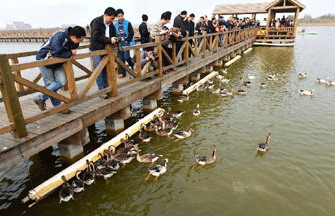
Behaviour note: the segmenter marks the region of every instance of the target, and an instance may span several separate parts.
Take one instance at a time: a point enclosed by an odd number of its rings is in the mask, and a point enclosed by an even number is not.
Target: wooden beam
[[[25,123],[17,93],[16,91],[14,82],[13,77],[10,66],[9,64],[7,55],[0,55],[0,69],[1,81],[0,88],[2,96],[4,101],[7,114],[9,121],[15,125],[14,136],[14,137],[19,138],[26,136],[28,134]]]
[[[163,50],[162,52],[163,48],[162,45],[161,36],[157,36],[156,35],[155,40],[158,44],[158,48],[157,57],[158,55],[157,65],[159,73],[158,72],[158,77],[162,77],[163,75],[163,58],[162,60],[163,54],[162,56]]]
[[[23,92],[24,90],[24,86],[21,84],[17,83],[17,88],[18,92]],[[17,64],[19,63],[18,58],[13,58],[12,60],[12,64]],[[17,70],[19,71],[14,71],[14,75],[15,74],[19,76],[21,76],[21,71]]]
[[[113,50],[111,45],[107,45],[108,55],[108,61],[106,67],[107,67],[107,71],[108,85],[112,87],[112,91],[109,93],[108,94],[109,96],[116,97],[118,94],[117,81],[118,73],[115,67],[116,66],[115,59],[116,54]]]
[[[138,77],[138,75],[131,69],[122,61],[118,58],[116,58],[116,62],[123,68],[132,76],[134,77]]]
[[[78,96],[77,94],[77,90],[75,81],[75,77],[72,64],[71,61],[67,61],[64,65],[64,69],[66,76],[67,80],[67,84],[70,95],[71,100],[76,100]]]
[[[90,75],[92,74],[92,71],[87,68],[81,64],[77,61],[76,60],[72,60],[72,63],[80,69]]]
[[[142,69],[141,68],[141,56],[140,56],[141,54],[140,49],[135,49],[135,53],[134,51],[135,55],[136,63],[135,62],[136,66],[136,72],[138,75],[139,76],[143,75],[141,73]]]

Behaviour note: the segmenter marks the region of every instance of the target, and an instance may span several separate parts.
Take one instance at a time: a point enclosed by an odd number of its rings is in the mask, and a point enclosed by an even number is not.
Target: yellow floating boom
[[[239,56],[238,54],[237,56],[228,62],[227,63],[226,62],[224,66],[227,67],[229,66],[241,58],[240,54]]]
[[[83,170],[87,168],[86,160],[93,161],[93,162],[97,161],[100,157],[99,158],[99,153],[103,153],[103,151],[108,149],[108,147],[112,145],[116,147],[121,144],[121,139],[126,137],[126,133],[131,136],[141,129],[141,123],[147,124],[156,117],[154,116],[160,116],[164,113],[164,109],[159,108],[149,114],[121,133],[109,141],[105,143],[95,150],[75,163],[70,166],[41,184],[35,188],[29,191],[28,197],[24,198],[22,202],[26,202],[30,199],[36,201],[37,201],[43,198],[49,194],[64,183],[60,177],[64,175],[68,179],[72,179],[75,175],[77,170]]]
[[[197,89],[197,87],[205,83],[209,80],[218,75],[219,73],[216,71],[214,71],[212,72],[208,75],[193,85],[186,89],[182,92],[182,95],[188,95]]]
[[[247,54],[251,52],[253,49],[254,48],[251,48],[247,49],[247,50],[243,52],[243,54]]]

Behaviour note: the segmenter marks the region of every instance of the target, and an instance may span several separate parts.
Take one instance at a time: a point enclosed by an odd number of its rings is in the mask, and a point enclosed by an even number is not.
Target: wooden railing
[[[32,29],[30,30],[4,30],[0,31],[0,38],[21,38],[19,37],[26,38],[36,38],[45,37],[49,37],[56,32],[61,30],[63,29]]]
[[[0,135],[9,132],[13,132],[14,137],[23,137],[27,135],[26,125],[60,112],[70,108],[86,101],[91,100],[103,94],[107,94],[112,97],[116,97],[120,88],[127,86],[133,83],[155,75],[162,77],[164,71],[171,69],[179,65],[188,65],[195,58],[204,58],[214,52],[218,52],[220,45],[223,49],[248,39],[256,36],[257,28],[251,28],[249,29],[238,29],[217,33],[199,35],[191,37],[186,36],[182,39],[183,44],[178,53],[176,53],[176,42],[166,41],[162,41],[157,36],[155,42],[127,47],[123,47],[125,51],[132,50],[134,53],[136,61],[136,70],[131,69],[117,57],[117,49],[107,45],[106,49],[98,51],[88,51],[71,57],[66,59],[58,58],[20,63],[19,58],[27,57],[36,55],[36,51],[19,53],[6,55],[0,55],[0,88],[10,124],[0,128]],[[20,74],[25,70],[54,64],[57,63],[64,63],[64,68],[67,79],[66,89],[70,92],[68,97],[49,90],[37,83],[43,77],[39,74],[31,80],[25,78]],[[62,105],[48,109],[35,115],[24,118],[20,104],[20,96],[32,94],[37,91],[64,102]],[[151,64],[150,60],[142,69],[140,61],[140,50],[148,47],[154,47],[155,51],[159,57],[157,70],[153,71],[149,71]],[[104,67],[106,67],[109,87],[87,94],[95,82]],[[77,61],[81,59],[86,59],[102,55],[104,56],[98,66],[94,69],[86,67]],[[123,83],[117,84],[118,70],[120,67],[126,70],[133,78]],[[75,66],[86,74],[76,77],[72,66]],[[79,80],[86,80],[83,90],[78,91],[77,85]],[[172,54],[170,57],[164,48],[170,43],[172,43]],[[166,58],[170,65],[163,66],[162,58]],[[79,49],[87,49],[89,45],[79,47]],[[219,44],[219,36],[222,37],[222,44]],[[189,42],[189,40],[194,40],[193,46]]]
[[[281,40],[282,39],[294,39],[295,35],[294,34],[294,27],[267,27],[263,29],[260,29],[261,31],[263,30],[264,32],[264,34],[258,34],[257,37],[259,39],[267,39],[269,38]]]

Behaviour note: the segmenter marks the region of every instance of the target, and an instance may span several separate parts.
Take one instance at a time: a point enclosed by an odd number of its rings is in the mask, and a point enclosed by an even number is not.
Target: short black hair
[[[143,21],[147,21],[148,19],[148,17],[145,13],[144,15],[143,13],[142,18]]]
[[[187,10],[186,12],[185,10],[181,12],[181,15],[186,15],[187,14]]]
[[[191,12],[190,17],[194,17],[196,16],[192,13]]]
[[[84,28],[80,26],[76,26],[74,27],[69,29],[69,36],[74,36],[78,39],[82,37],[86,37],[86,32]]]
[[[171,15],[170,15],[166,12],[164,12],[161,16],[161,21],[162,19],[166,20],[170,20],[171,19]]]
[[[109,7],[105,10],[104,14],[109,16],[114,15],[115,17],[116,13],[116,11],[113,7]]]
[[[121,9],[117,9],[116,14],[116,16],[121,13],[122,14],[124,15],[124,11]]]
[[[172,13],[169,11],[164,12],[168,15],[168,19],[171,20]]]
[[[204,19],[203,15],[202,17],[201,15],[200,19]]]
[[[154,51],[154,47],[147,47],[146,49],[147,53],[149,51]]]

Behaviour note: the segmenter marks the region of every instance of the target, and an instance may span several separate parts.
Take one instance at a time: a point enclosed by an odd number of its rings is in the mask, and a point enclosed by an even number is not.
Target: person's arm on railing
[[[52,45],[50,49],[51,58],[52,57],[65,58],[69,58],[72,56],[73,52],[70,50],[63,50],[63,45],[65,41],[66,38],[64,37],[60,34],[57,34],[49,40]]]

